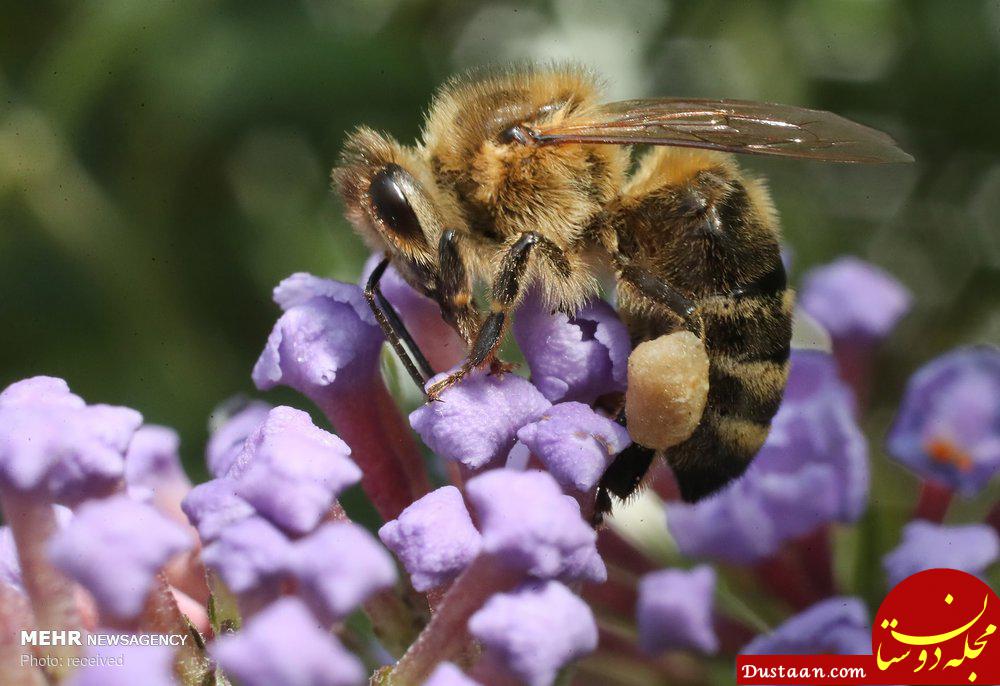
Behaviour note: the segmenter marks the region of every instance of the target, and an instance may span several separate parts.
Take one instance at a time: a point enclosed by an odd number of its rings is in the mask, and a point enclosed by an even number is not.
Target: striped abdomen
[[[785,287],[784,270],[779,263],[769,275],[739,295],[707,297],[698,303],[703,325],[703,337],[710,363],[708,400],[701,423],[688,440],[666,451],[665,455],[675,474],[684,500],[695,501],[717,490],[744,472],[765,441],[771,421],[779,406],[787,378],[794,293]]]

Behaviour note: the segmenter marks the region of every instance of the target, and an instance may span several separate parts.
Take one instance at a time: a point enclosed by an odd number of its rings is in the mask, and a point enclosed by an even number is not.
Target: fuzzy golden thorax
[[[578,69],[530,70],[509,71],[486,79],[451,82],[433,102],[425,127],[424,148],[441,184],[453,186],[468,218],[471,232],[501,241],[528,231],[536,231],[566,250],[579,240],[584,227],[613,196],[624,179],[628,161],[628,150],[617,146],[578,145],[572,146],[544,146],[524,145],[506,140],[504,135],[514,124],[532,125],[559,120],[594,103],[599,92],[592,76]]]

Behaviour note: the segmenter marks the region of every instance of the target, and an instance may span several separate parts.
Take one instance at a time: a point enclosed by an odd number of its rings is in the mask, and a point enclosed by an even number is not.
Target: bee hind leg
[[[502,341],[512,309],[516,303],[524,285],[524,278],[534,248],[544,239],[534,232],[526,232],[512,245],[503,257],[492,286],[492,299],[490,313],[479,328],[473,341],[468,357],[459,369],[430,387],[427,392],[428,400],[437,400],[442,392],[460,381],[473,370],[487,363],[493,363],[496,350]],[[498,362],[494,367],[494,372],[501,373],[510,369],[507,365]]]
[[[619,278],[637,291],[640,295],[665,307],[682,320],[686,328],[701,337],[702,329],[696,303],[675,288],[668,282],[646,269],[630,264],[624,264],[619,267]]]
[[[599,481],[592,524],[596,526],[600,525],[606,515],[610,514],[612,506],[611,494],[623,502],[639,489],[640,485],[648,472],[656,453],[655,450],[633,443],[615,457]]]

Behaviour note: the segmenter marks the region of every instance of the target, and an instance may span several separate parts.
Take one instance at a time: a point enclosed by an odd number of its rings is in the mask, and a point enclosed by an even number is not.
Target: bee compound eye
[[[403,190],[402,180],[407,173],[399,165],[389,164],[372,178],[369,188],[369,194],[373,210],[380,222],[389,230],[402,237],[412,239],[423,235],[419,221]]]

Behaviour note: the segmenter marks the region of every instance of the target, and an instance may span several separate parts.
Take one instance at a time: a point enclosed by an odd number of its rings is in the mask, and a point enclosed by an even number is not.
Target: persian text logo
[[[812,683],[821,686],[840,686],[864,684],[937,684],[941,685],[1000,684],[1000,646],[996,637],[1000,616],[1000,598],[986,583],[971,574],[951,569],[930,569],[908,577],[891,590],[880,607],[873,624],[871,653],[852,655],[737,655],[736,683],[745,686]]]
[[[891,590],[880,607],[873,625],[873,650],[877,669],[887,677],[899,679],[904,683],[932,683],[943,684],[997,683],[1000,678],[1000,648],[994,639],[1000,619],[1000,599],[988,585],[973,575],[952,569],[931,569],[908,577]]]

